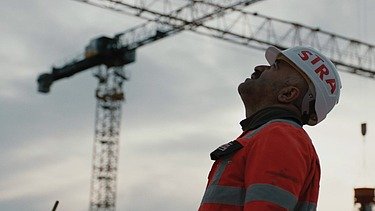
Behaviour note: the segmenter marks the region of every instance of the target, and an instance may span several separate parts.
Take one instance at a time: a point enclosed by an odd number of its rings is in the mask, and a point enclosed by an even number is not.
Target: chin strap
[[[309,89],[305,95],[302,101],[301,110],[301,116],[303,123],[307,123],[309,125],[313,125],[317,124],[317,116],[315,110],[315,95],[310,86]]]

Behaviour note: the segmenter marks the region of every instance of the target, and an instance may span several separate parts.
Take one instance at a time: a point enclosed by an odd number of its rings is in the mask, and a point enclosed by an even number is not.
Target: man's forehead
[[[286,70],[287,71],[293,72],[297,72],[301,71],[297,67],[286,60],[287,59],[281,58],[277,58],[275,62],[279,67]]]
[[[292,71],[296,71],[300,73],[301,73],[301,72],[300,68],[291,61],[291,60],[281,53],[276,57],[276,60],[274,61],[281,63],[282,65],[286,65],[288,68],[289,69],[294,70]]]
[[[289,71],[291,74],[292,72],[301,76],[307,82],[309,86],[312,86],[312,82],[311,81],[305,73],[291,61],[286,57],[282,54],[278,54],[280,55],[276,58],[276,62],[280,63],[279,66],[282,65],[285,65],[286,68],[283,69],[288,69],[285,71]],[[282,67],[284,66],[280,66]]]

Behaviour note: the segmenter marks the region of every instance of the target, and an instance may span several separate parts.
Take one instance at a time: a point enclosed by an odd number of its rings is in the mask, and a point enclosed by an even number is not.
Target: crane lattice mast
[[[93,152],[91,185],[90,188],[90,207],[94,210],[115,210],[117,176],[119,149],[119,138],[121,114],[121,106],[124,99],[124,95],[122,87],[123,82],[126,78],[122,74],[122,69],[115,68],[107,69],[104,67],[99,67],[95,75],[98,79],[98,86],[96,92],[97,105],[96,106],[95,133]]]

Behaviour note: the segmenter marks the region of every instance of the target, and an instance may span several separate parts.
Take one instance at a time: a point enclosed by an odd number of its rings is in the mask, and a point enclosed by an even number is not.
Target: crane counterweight
[[[63,78],[69,77],[75,74],[86,70],[99,65],[104,65],[108,68],[117,67],[121,67],[127,64],[134,62],[136,54],[134,49],[128,49],[127,45],[117,48],[118,44],[116,39],[114,39],[102,36],[96,39],[91,40],[89,44],[85,49],[85,56],[83,59],[71,62],[61,67],[52,67],[52,71],[49,73],[45,73],[40,75],[37,80],[38,84],[38,91],[44,93],[48,93],[53,82]]]

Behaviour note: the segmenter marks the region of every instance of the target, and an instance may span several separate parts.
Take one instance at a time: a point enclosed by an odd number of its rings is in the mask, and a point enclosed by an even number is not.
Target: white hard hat
[[[280,56],[283,56],[293,63],[306,79],[306,76],[311,82],[307,81],[309,85],[309,89],[302,101],[302,117],[305,117],[308,125],[315,125],[325,119],[327,115],[339,101],[340,94],[340,90],[342,87],[340,78],[335,66],[329,59],[313,48],[297,46],[282,51],[275,47],[271,46],[266,50],[265,57],[271,66]]]

